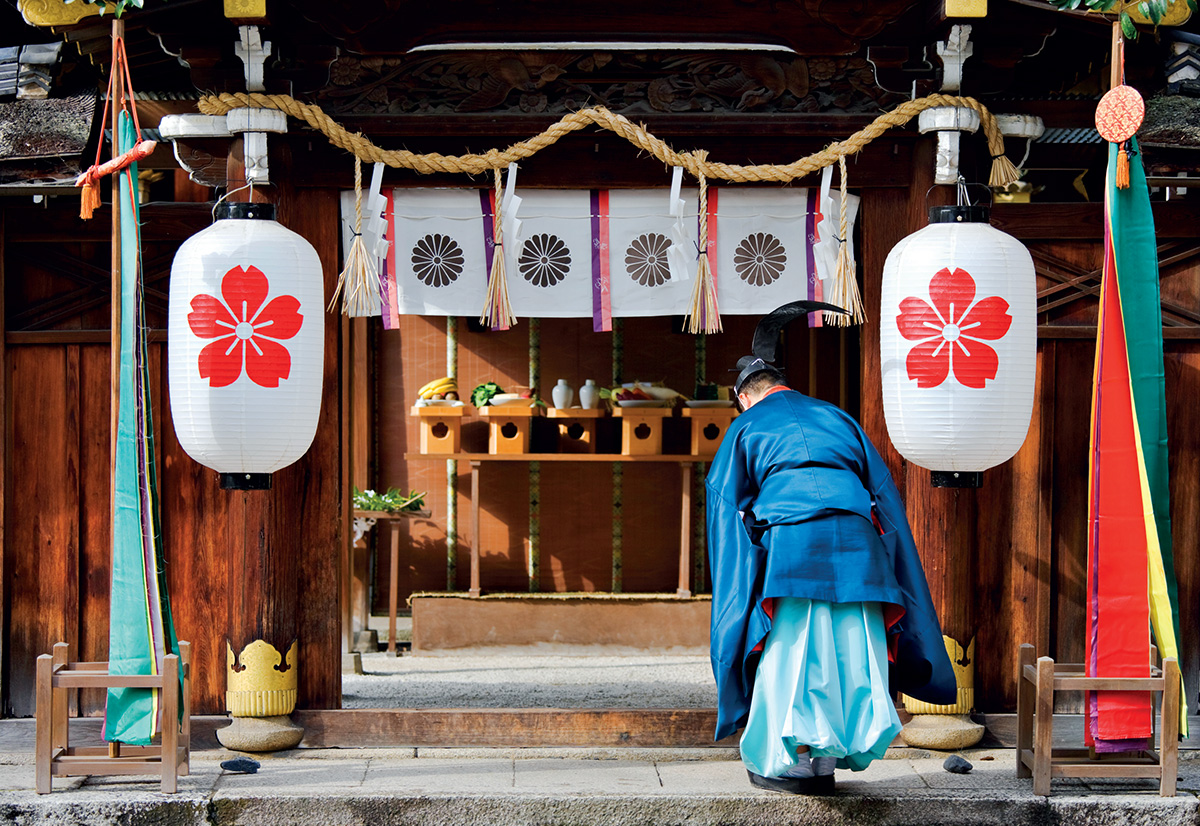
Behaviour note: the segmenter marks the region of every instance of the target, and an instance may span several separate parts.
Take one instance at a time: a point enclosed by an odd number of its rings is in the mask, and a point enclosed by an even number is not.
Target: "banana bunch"
[[[430,381],[419,389],[418,394],[420,400],[459,400],[457,381],[452,377],[447,376]]]

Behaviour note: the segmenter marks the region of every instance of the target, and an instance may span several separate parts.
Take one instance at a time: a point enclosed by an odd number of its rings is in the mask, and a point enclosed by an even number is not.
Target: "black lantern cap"
[[[270,490],[272,477],[270,473],[219,473],[221,488],[227,490]]]
[[[779,340],[783,328],[795,318],[814,312],[826,312],[849,313],[845,309],[828,303],[808,300],[798,300],[781,306],[762,318],[756,327],[751,346],[752,355],[740,357],[734,369],[739,373],[734,383],[735,394],[739,392],[744,382],[756,373],[773,367],[776,359]]]
[[[928,219],[930,224],[941,223],[989,223],[990,215],[990,206],[981,204],[965,204],[961,205],[949,205],[928,207]]]
[[[214,216],[216,220],[231,219],[244,219],[275,220],[276,214],[276,208],[274,204],[268,203],[258,203],[219,201],[214,210]]]

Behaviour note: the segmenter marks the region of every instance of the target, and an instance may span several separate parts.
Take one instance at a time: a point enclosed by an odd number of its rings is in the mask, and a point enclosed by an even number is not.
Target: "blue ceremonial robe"
[[[717,740],[732,734],[746,722],[760,648],[770,629],[769,600],[780,597],[798,597],[835,603],[881,602],[893,622],[887,631],[895,659],[890,672],[890,688],[934,704],[957,702],[956,682],[903,505],[884,461],[856,422],[840,408],[791,390],[771,393],[734,421],[711,465],[706,481],[708,542],[712,579],[711,659],[718,690]]]

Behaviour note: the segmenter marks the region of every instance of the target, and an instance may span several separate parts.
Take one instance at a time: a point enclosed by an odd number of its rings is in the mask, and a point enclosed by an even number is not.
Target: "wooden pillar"
[[[974,574],[977,488],[934,488],[930,482],[930,470],[906,462],[905,475],[905,498],[909,519],[925,570],[934,606],[942,625],[943,634],[956,642],[965,653],[975,639]],[[955,191],[953,186],[933,186],[935,166],[936,135],[921,137],[914,151],[914,166],[908,215],[910,233],[928,225],[928,207],[955,203]],[[959,699],[973,698],[973,686],[962,686],[963,675],[956,669],[960,678]]]
[[[913,150],[913,179],[909,189],[873,189],[865,191],[862,206],[862,226],[871,228],[863,237],[864,304],[868,317],[862,331],[862,423],[866,433],[882,454],[906,503],[907,511],[944,634],[967,648],[975,636],[974,583],[975,489],[931,488],[930,471],[907,462],[898,454],[887,434],[883,409],[879,338],[882,271],[889,251],[903,238],[928,224],[928,206],[953,203],[954,187],[934,187],[932,191],[936,136],[921,137]]]
[[[273,474],[270,490],[226,490],[230,547],[228,627],[227,634],[227,708],[236,717],[284,717],[294,709],[298,693],[298,549],[283,539],[296,538],[287,524],[296,520],[301,500],[297,495],[294,473],[284,469]],[[241,189],[245,182],[241,139],[235,140],[227,161],[227,201],[268,203],[281,196],[280,187]],[[286,180],[286,169],[277,168],[272,157],[272,174],[281,180]],[[229,748],[249,748],[242,742],[221,741]]]

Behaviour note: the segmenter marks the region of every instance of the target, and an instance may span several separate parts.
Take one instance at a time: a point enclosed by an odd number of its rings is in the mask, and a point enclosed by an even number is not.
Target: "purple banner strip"
[[[601,264],[600,211],[600,191],[594,188],[590,193],[592,272],[593,332],[605,332],[603,317],[602,275]]]
[[[806,227],[805,243],[807,294],[809,300],[819,301],[823,300],[823,289],[815,266],[815,244],[817,240],[817,227],[816,220],[818,212],[818,205],[817,200],[820,187],[808,187],[807,192]],[[823,327],[823,317],[821,313],[810,313],[806,316],[810,327]],[[828,233],[828,225],[824,230]]]

